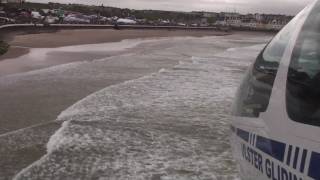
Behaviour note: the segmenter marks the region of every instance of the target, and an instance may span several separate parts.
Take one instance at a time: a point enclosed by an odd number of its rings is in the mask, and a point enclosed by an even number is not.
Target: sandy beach
[[[0,57],[0,61],[5,61],[0,63],[0,77],[7,75],[21,73],[67,63],[78,61],[88,61],[104,57],[108,57],[121,54],[121,52],[117,53],[111,53],[106,51],[94,52],[83,51],[81,52],[58,52],[48,53],[47,56],[39,61],[34,61],[35,58],[27,55],[30,54],[30,49],[38,49],[63,47],[90,44],[99,44],[104,43],[119,42],[124,40],[137,39],[163,38],[168,37],[193,37],[216,36],[223,36],[229,34],[221,31],[188,30],[126,30],[101,29],[84,29],[80,30],[63,30],[59,31],[35,33],[13,32],[9,33],[3,38],[10,46],[8,52]]]
[[[63,30],[52,33],[52,32],[45,33],[45,32],[33,34],[29,34],[17,35],[15,33],[9,34],[3,39],[7,40],[11,47],[6,55],[0,56],[0,60],[18,57],[28,53],[28,48],[50,48],[66,46],[86,44],[94,44],[110,42],[118,42],[125,39],[137,39],[167,37],[182,37],[189,36],[193,37],[214,36],[219,36],[229,34],[231,34],[219,31],[189,30],[123,30],[101,29],[87,29],[83,30]]]
[[[42,123],[54,120],[60,112],[69,106],[73,103],[89,94],[107,86],[120,83],[127,80],[134,79],[159,70],[163,68],[169,68],[178,63],[179,59],[167,60],[138,59],[134,61],[130,61],[127,57],[122,61],[118,59],[130,53],[142,54],[146,54],[143,47],[137,46],[137,43],[145,41],[146,45],[150,38],[151,39],[170,37],[188,37],[221,36],[227,34],[223,32],[211,31],[192,31],[178,30],[174,31],[162,30],[87,30],[63,30],[52,33],[24,34],[22,35],[10,34],[5,38],[11,46],[8,53],[0,57],[0,81],[4,82],[8,79],[12,79],[9,75],[13,75],[19,78],[18,82],[8,85],[1,84],[0,91],[3,97],[2,105],[0,102],[0,117],[4,121],[0,129],[0,134]],[[106,58],[112,58],[104,64],[106,66],[104,70],[113,75],[102,80],[97,78],[90,82],[82,82],[87,84],[83,90],[75,92],[73,89],[81,85],[74,82],[65,82],[65,80],[53,79],[54,83],[47,80],[28,82],[29,80],[25,79],[29,74],[25,75],[21,73],[43,69],[68,63],[81,62],[89,62],[98,59],[103,59]],[[52,85],[56,83],[56,87],[64,86],[60,93],[56,90],[52,91]],[[56,98],[64,93],[68,96],[60,100]],[[137,69],[132,67],[144,66],[145,65],[149,66]],[[168,47],[155,47],[160,50]],[[120,73],[121,77],[113,74],[115,73]],[[107,44],[113,42],[113,44]]]

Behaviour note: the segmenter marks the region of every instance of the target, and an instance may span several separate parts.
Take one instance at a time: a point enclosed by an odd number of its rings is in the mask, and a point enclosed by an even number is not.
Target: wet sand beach
[[[37,49],[52,48],[90,44],[95,44],[115,42],[119,42],[124,40],[173,37],[186,37],[221,36],[229,34],[221,31],[179,30],[133,30],[91,29],[85,30],[63,30],[55,32],[45,32],[33,34],[22,34],[10,33],[4,38],[10,45],[9,51],[0,57],[0,77],[6,75],[20,73],[45,68],[52,66],[79,61],[99,59],[100,58],[113,56],[121,53],[108,51],[108,49],[98,52],[93,50],[89,51],[65,52],[63,51],[47,53],[45,57],[40,58],[36,53],[44,53],[40,52],[30,53],[30,49]],[[36,57],[40,60],[35,61]]]
[[[3,60],[7,59],[11,59],[16,58],[25,54],[29,53],[29,48],[20,47],[16,47],[12,46],[14,47],[10,47],[7,53],[4,54],[0,56],[0,61]]]
[[[158,60],[158,58],[155,63],[152,58],[148,59],[138,59],[131,62],[129,57],[125,57],[126,54],[134,53],[137,54],[141,53],[148,54],[148,52],[144,52],[143,47],[136,47],[139,42],[145,40],[148,44],[148,38],[155,39],[169,37],[193,37],[216,36],[227,35],[223,32],[211,31],[195,31],[177,30],[173,31],[165,30],[64,30],[53,33],[47,33],[16,35],[6,38],[11,47],[8,53],[0,57],[0,90],[2,98],[0,105],[0,115],[1,121],[0,134],[37,124],[54,120],[60,112],[80,99],[91,93],[107,86],[119,83],[155,72],[163,68],[170,67],[178,63],[178,59],[170,60]],[[102,69],[107,73],[113,73],[102,80],[96,79],[90,82],[83,82],[84,88],[77,94],[73,89],[80,85],[73,82],[59,82],[59,78],[43,80],[40,75],[37,80],[30,81],[27,77],[31,75],[32,71],[38,70],[55,66],[62,64],[77,62],[87,62],[110,57],[111,59],[105,62],[106,69]],[[59,89],[52,92],[52,87],[65,87],[65,84],[71,87],[59,92]],[[121,78],[116,77],[113,72],[121,74]],[[142,68],[136,69],[131,67],[141,66],[148,65]],[[65,95],[64,99],[56,98],[62,95]],[[63,79],[69,78],[67,74]],[[156,47],[164,49],[168,47]],[[110,62],[112,66],[106,65]],[[31,73],[23,74],[25,72],[31,72]],[[82,45],[84,44],[93,44],[91,45]],[[15,79],[14,84],[12,79]]]
[[[50,48],[66,46],[86,44],[94,44],[110,42],[118,42],[125,39],[129,39],[167,37],[181,37],[190,36],[194,37],[213,36],[219,36],[229,34],[229,33],[218,31],[194,30],[128,30],[123,30],[101,29],[87,29],[83,30],[63,30],[52,33],[53,32],[47,33],[25,34],[21,35],[9,34],[7,35],[13,37],[5,37],[5,39],[8,39],[11,46],[11,48],[7,54],[3,56],[0,56],[0,60],[17,57],[29,52],[25,49],[20,47],[33,48]]]

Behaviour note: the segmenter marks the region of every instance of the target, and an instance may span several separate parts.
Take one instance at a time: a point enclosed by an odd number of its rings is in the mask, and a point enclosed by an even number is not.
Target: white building
[[[240,18],[236,18],[232,19],[228,19],[226,22],[227,24],[231,26],[240,27],[242,22]]]
[[[226,18],[227,19],[236,19],[240,18],[240,14],[238,13],[227,12],[223,12],[219,14],[221,15],[219,16],[222,16]]]
[[[257,29],[258,23],[254,22],[243,22],[245,23],[241,23],[241,27],[245,27],[251,29]]]
[[[220,20],[216,21],[215,25],[222,26],[226,26],[227,24],[228,23],[224,20]]]
[[[236,27],[240,27],[242,22],[241,17],[240,19],[240,14],[238,13],[234,13],[224,12],[219,16],[224,17],[224,21],[227,23],[225,24]]]
[[[272,20],[274,21],[269,22],[267,26],[268,29],[275,30],[281,30],[285,25],[286,24],[282,22],[277,20]]]
[[[263,18],[263,16],[261,14],[257,13],[255,15],[254,13],[255,20],[258,22],[262,22]]]

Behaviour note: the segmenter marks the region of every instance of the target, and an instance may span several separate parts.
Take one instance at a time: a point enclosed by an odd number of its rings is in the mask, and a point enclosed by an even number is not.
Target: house
[[[240,18],[240,14],[239,13],[235,13],[231,12],[232,13],[228,12],[221,12],[219,15],[219,17],[224,17],[226,20],[231,19],[239,19]]]
[[[263,17],[261,14],[257,13],[255,15],[254,13],[255,19],[256,21],[260,23],[261,22],[262,22],[264,18]]]
[[[218,13],[210,12],[203,12],[203,15],[201,15],[205,18],[217,18],[218,17]]]
[[[274,19],[274,20],[268,23],[268,29],[275,30],[280,30],[284,27],[286,23],[282,21]]]
[[[208,19],[206,18],[201,18],[200,25],[201,27],[205,27],[209,26]]]
[[[236,27],[240,27],[242,22],[240,18],[236,18],[232,19],[228,19],[226,22],[228,25]]]
[[[215,22],[215,25],[220,26],[227,26],[227,22],[224,20],[219,20]]]

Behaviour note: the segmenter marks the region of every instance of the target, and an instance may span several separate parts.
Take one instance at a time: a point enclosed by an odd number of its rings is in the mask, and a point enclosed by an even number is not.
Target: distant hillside
[[[103,6],[93,6],[78,4],[70,4],[50,3],[46,4],[38,3],[26,2],[22,4],[15,4],[5,5],[9,8],[19,8],[39,10],[42,9],[58,9],[60,8],[67,11],[71,11],[78,12],[89,15],[94,14],[99,14],[103,16],[109,17],[113,16],[122,17],[134,17],[138,19],[156,20],[160,19],[178,21],[182,21],[186,22],[194,20],[201,18],[201,14],[197,14],[182,12],[163,11],[155,10],[138,10],[124,9],[112,7]]]

